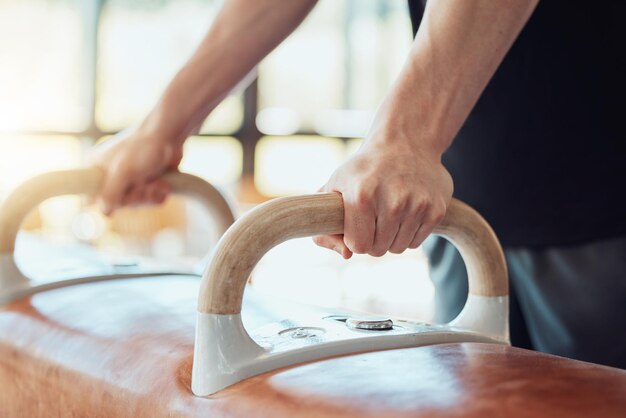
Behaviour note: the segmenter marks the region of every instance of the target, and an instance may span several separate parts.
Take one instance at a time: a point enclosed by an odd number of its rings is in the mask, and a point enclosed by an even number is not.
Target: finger
[[[118,208],[122,205],[122,201],[125,195],[130,190],[129,175],[128,170],[119,169],[108,171],[100,194],[99,203],[101,210],[105,215],[109,216]]]
[[[420,224],[415,232],[414,236],[412,237],[411,242],[409,245],[410,250],[411,249],[415,249],[418,248],[422,241],[419,240],[420,237],[419,234],[422,228],[422,225]]]
[[[403,199],[386,197],[382,202],[376,221],[376,227],[374,244],[369,254],[373,256],[379,257],[385,254],[390,248],[396,237],[399,232],[400,224],[407,216],[409,212],[409,206],[407,201]]]
[[[152,203],[158,205],[162,204],[166,201],[168,197],[168,193],[165,191],[161,189],[157,188],[153,194],[150,199]]]
[[[123,197],[121,202],[121,206],[138,206],[145,201],[146,196],[145,192],[146,190],[144,185],[135,185],[130,188]]]
[[[376,221],[375,212],[372,201],[372,197],[364,192],[358,192],[353,196],[344,197],[344,210],[345,214],[344,223],[344,241],[349,250],[353,253],[362,254],[369,253],[373,245],[376,227]]]
[[[398,232],[389,248],[389,252],[396,254],[399,254],[405,251],[410,246],[420,225],[420,219],[416,216],[411,216],[407,218],[401,223]]]
[[[404,216],[402,223],[394,241],[390,247],[390,252],[398,254],[404,251],[408,248],[410,248],[417,232],[423,222],[423,220],[427,207],[424,203],[418,203],[412,210],[408,211],[408,215]]]
[[[166,182],[160,179],[158,179],[153,181],[146,185],[146,195],[147,203],[160,204],[164,202],[170,193],[171,189],[170,185]]]
[[[345,244],[343,240],[343,235],[339,234],[335,235],[325,235],[317,236],[313,237],[313,240],[318,246],[330,249],[336,252],[341,255],[345,259],[349,259],[353,254],[348,248]]]
[[[415,248],[419,247],[422,243],[433,231],[441,222],[445,215],[445,206],[432,207],[424,217],[424,220],[417,231],[409,247],[411,248]]]
[[[144,200],[139,203],[145,205],[150,205],[154,204],[158,194],[159,194],[159,189],[157,185],[153,182],[149,183],[144,186],[144,195],[145,199]]]
[[[422,243],[432,232],[435,226],[433,224],[429,224],[425,223],[425,224],[420,225],[420,227],[416,233],[411,243],[410,248],[418,248]]]
[[[400,224],[394,219],[384,214],[377,218],[374,243],[368,254],[375,257],[381,257],[388,251],[396,236],[399,230]]]

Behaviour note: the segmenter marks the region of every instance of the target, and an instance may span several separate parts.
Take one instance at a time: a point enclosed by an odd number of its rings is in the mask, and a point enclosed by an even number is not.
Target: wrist
[[[168,111],[162,100],[144,119],[137,129],[138,136],[152,143],[156,143],[168,146],[182,146],[188,135],[185,132],[169,115],[176,114]]]
[[[415,106],[415,103],[398,107],[385,102],[379,111],[367,137],[366,142],[374,146],[397,150],[396,152],[412,154],[434,161],[440,161],[443,153],[447,147],[447,141],[443,140],[439,135],[428,127],[427,121],[423,121],[411,111],[407,111],[406,106]]]

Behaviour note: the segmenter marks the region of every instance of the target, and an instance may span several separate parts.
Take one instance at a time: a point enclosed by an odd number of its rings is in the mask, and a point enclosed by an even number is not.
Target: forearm
[[[494,2],[490,0],[447,0],[428,2],[422,22],[406,64],[391,91],[381,107],[374,128],[378,127],[397,134],[373,136],[385,141],[403,141],[440,157],[444,150],[449,146],[485,87],[537,4],[539,0],[511,0]]]
[[[287,2],[280,0],[251,1],[247,0],[228,0],[216,18],[214,23],[194,54],[174,78],[153,110],[142,125],[145,130],[168,140],[183,141],[202,121],[216,105],[277,45],[299,25],[315,4],[317,0],[291,0]]]

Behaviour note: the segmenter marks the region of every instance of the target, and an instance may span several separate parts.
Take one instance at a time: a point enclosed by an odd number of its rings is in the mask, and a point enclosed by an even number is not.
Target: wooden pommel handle
[[[198,312],[202,313],[223,314],[240,314],[245,284],[253,269],[266,252],[278,244],[293,238],[328,234],[339,234],[343,232],[344,219],[343,200],[339,193],[321,193],[319,194],[275,199],[259,206],[238,220],[221,239],[216,248],[209,266],[204,275],[199,294]],[[470,295],[494,297],[508,295],[508,276],[503,251],[493,231],[483,218],[469,206],[453,198],[442,223],[433,231],[452,242],[460,252],[467,266]]]
[[[37,176],[28,180],[13,191],[0,207],[0,254],[10,254],[14,251],[17,234],[24,219],[30,211],[44,201],[50,198],[63,195],[93,195],[99,192],[104,180],[104,172],[99,167],[51,172]],[[163,178],[171,187],[174,193],[190,196],[200,201],[211,213],[220,233],[226,230],[234,221],[234,216],[228,204],[220,192],[207,182],[198,177],[188,174],[177,172],[165,173]]]

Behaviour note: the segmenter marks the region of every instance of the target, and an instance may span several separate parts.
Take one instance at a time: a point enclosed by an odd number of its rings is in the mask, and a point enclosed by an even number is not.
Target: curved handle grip
[[[259,206],[235,223],[226,233],[217,245],[210,264],[203,277],[199,295],[198,312],[204,313],[228,315],[240,313],[245,284],[254,267],[266,252],[278,244],[293,238],[326,234],[338,234],[343,232],[344,219],[343,200],[339,193],[322,193],[319,194],[275,199]],[[447,211],[446,217],[434,232],[448,239],[458,248],[466,264],[471,295],[493,297],[508,295],[508,277],[504,255],[498,240],[490,226],[475,210],[460,201],[453,199]]]
[[[196,395],[205,396],[248,377],[279,368],[321,358],[373,350],[409,347],[440,342],[469,341],[482,341],[508,343],[508,277],[503,251],[493,231],[481,216],[466,204],[453,199],[449,207],[445,219],[434,231],[449,240],[458,248],[466,264],[468,274],[470,295],[462,312],[441,331],[433,333],[408,332],[404,334],[352,339],[335,335],[317,345],[295,346],[285,350],[285,340],[279,341],[280,351],[273,350],[270,338],[261,346],[248,334],[243,325],[240,314],[245,284],[254,267],[264,254],[278,244],[291,238],[343,232],[344,219],[343,200],[340,194],[327,193],[313,195],[276,199],[259,206],[238,220],[221,239],[215,250],[200,287],[192,375],[192,390]]]
[[[96,194],[100,189],[104,180],[104,173],[99,167],[52,172],[37,176],[25,182],[12,192],[0,207],[0,255],[13,254],[17,234],[24,219],[30,211],[43,201],[56,196],[77,194],[88,195]],[[228,204],[220,192],[207,182],[193,175],[177,172],[164,174],[163,179],[169,183],[174,193],[191,196],[199,200],[210,212],[218,226],[220,236],[234,221],[234,216]]]

